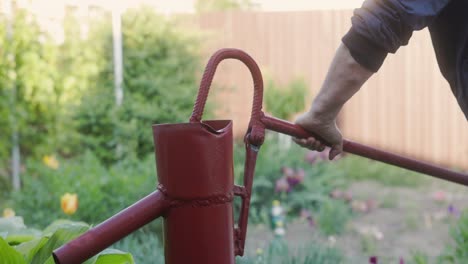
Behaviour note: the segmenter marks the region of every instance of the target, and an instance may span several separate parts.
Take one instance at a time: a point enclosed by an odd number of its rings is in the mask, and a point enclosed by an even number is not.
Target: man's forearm
[[[341,44],[337,51],[328,71],[326,78],[317,96],[315,98],[311,110],[315,117],[328,121],[335,120],[339,112],[343,106],[360,88],[369,78],[374,73],[371,71],[366,69],[356,62],[345,45]]]

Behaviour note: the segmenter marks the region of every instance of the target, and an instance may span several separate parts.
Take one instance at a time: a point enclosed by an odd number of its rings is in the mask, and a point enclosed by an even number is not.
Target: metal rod
[[[89,230],[77,238],[61,247],[52,253],[56,264],[77,264],[82,263],[100,252],[119,240],[140,228],[163,214],[171,206],[169,202],[161,192],[155,191],[129,207],[95,227]]]
[[[344,139],[343,142],[343,151],[364,157],[400,167],[432,176],[434,177],[468,186],[468,174],[450,170],[424,162],[395,154]],[[300,138],[304,138],[312,136],[309,132],[305,131],[302,127],[283,120],[268,116],[263,116],[262,121],[266,128],[277,132]],[[321,137],[315,137],[319,139]]]

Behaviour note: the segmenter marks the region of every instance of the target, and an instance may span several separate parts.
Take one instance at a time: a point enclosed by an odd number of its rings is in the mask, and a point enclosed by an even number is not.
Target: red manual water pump
[[[252,184],[257,154],[263,142],[266,129],[296,137],[304,138],[312,136],[300,127],[289,122],[264,115],[262,111],[263,87],[262,75],[255,61],[245,52],[235,49],[222,49],[215,53],[210,59],[204,72],[192,115],[188,123],[153,125],[158,182],[157,190],[126,209],[56,250],[53,254],[56,263],[68,264],[81,263],[148,223],[159,217],[164,217],[164,251],[166,264],[185,264],[192,263],[215,264],[234,264],[236,255],[243,255],[246,236]],[[236,59],[242,61],[251,72],[254,84],[254,98],[250,122],[245,136],[246,156],[243,186],[234,185],[233,176],[233,149],[232,120],[222,120],[203,121],[202,116],[211,83],[218,65],[223,59]],[[344,139],[344,151],[468,186],[468,175],[380,150]],[[243,200],[239,217],[235,223],[233,216],[233,196],[238,196]]]

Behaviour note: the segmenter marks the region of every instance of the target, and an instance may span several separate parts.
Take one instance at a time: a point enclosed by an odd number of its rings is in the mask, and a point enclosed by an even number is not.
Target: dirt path
[[[373,182],[359,182],[350,186],[349,190],[353,195],[354,199],[374,199],[379,207],[367,213],[358,213],[348,224],[344,234],[331,238],[323,237],[306,223],[299,221],[289,224],[285,238],[292,247],[299,247],[312,240],[334,245],[342,250],[347,258],[347,263],[367,263],[368,256],[375,255],[379,256],[383,263],[397,263],[398,258],[410,259],[413,252],[419,251],[433,257],[439,255],[447,243],[451,241],[448,230],[451,222],[455,221],[456,217],[447,209],[451,205],[458,210],[468,209],[468,189],[457,185],[435,180],[422,187],[418,188],[387,187]],[[264,226],[250,228],[247,243],[247,249],[251,252],[260,247],[264,248],[272,238],[271,232]]]

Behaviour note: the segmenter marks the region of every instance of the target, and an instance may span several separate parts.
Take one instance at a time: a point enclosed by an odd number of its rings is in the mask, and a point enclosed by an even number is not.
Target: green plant
[[[360,242],[362,252],[366,255],[374,255],[376,251],[376,243],[375,239],[371,236],[365,235],[366,236],[362,236]]]
[[[302,79],[294,79],[284,87],[279,85],[270,79],[267,83],[265,91],[265,104],[266,110],[274,116],[283,119],[287,120],[291,119],[293,115],[299,113],[297,112],[303,111],[306,105],[305,96],[307,92],[307,86],[306,82]]]
[[[420,251],[415,251],[417,252],[413,252],[411,257],[412,259],[411,263],[414,264],[429,264],[429,257],[427,255]]]
[[[332,235],[341,234],[344,230],[347,222],[351,216],[351,211],[348,205],[341,201],[335,200],[328,200],[320,205],[318,219],[318,223],[320,231],[327,235]]]
[[[94,7],[90,10],[93,14],[86,23],[80,19],[73,8],[66,9],[63,23],[64,41],[55,41],[39,27],[34,15],[25,9],[14,7],[12,20],[0,15],[0,82],[0,134],[5,135],[0,141],[0,177],[9,176],[9,157],[12,146],[11,138],[14,131],[18,131],[22,161],[55,153],[65,157],[79,155],[89,148],[107,165],[115,161],[134,156],[143,157],[152,151],[151,123],[186,121],[189,116],[196,91],[196,75],[199,71],[199,39],[196,33],[186,31],[177,26],[174,20],[156,14],[152,8],[141,8],[126,11],[123,15],[124,84],[125,98],[122,106],[118,107],[114,104],[112,42],[110,13]],[[12,28],[12,34],[6,34],[9,23]],[[83,30],[83,25],[88,26],[88,30]]]
[[[194,34],[183,30],[172,21],[154,12],[152,8],[143,8],[129,10],[124,13],[122,23],[124,75],[124,98],[122,106],[116,106],[114,97],[112,54],[109,52],[105,54],[105,63],[100,72],[94,85],[87,90],[83,97],[82,103],[76,110],[74,117],[84,146],[90,149],[103,161],[108,164],[120,159],[136,156],[141,158],[152,152],[153,148],[151,125],[156,123],[177,122],[187,121],[192,109],[197,87],[196,78],[199,71],[199,38]],[[103,32],[96,32],[104,37],[106,41],[102,42],[105,50],[111,50],[110,26],[104,27]]]
[[[136,264],[164,264],[164,251],[159,239],[158,240],[159,234],[152,232],[145,232],[141,230],[137,230],[137,231],[129,235],[129,236],[114,244],[113,247],[117,248],[126,252],[131,252]]]
[[[310,243],[303,247],[295,250],[290,249],[284,241],[277,239],[271,242],[266,250],[257,250],[257,255],[253,257],[244,257],[242,258],[238,257],[236,263],[241,264],[338,264],[343,263],[343,255],[335,248],[325,247],[315,243]]]
[[[11,205],[17,213],[25,218],[26,222],[38,228],[42,228],[55,219],[67,217],[70,219],[83,221],[93,224],[97,224],[142,198],[156,189],[156,177],[154,161],[154,156],[148,156],[142,160],[130,159],[124,160],[108,168],[103,165],[96,156],[88,152],[71,160],[59,160],[59,167],[55,169],[48,167],[44,163],[31,160],[26,164],[26,170],[23,176],[24,184],[21,191],[12,193],[11,197],[12,201]],[[79,206],[75,214],[67,216],[63,213],[60,207],[60,197],[66,193],[74,193],[78,195]],[[154,228],[155,226],[150,225],[144,228]]]
[[[4,135],[0,141],[0,160],[6,159],[12,146],[11,136],[16,130],[19,140],[19,146],[23,154],[28,155],[33,154],[38,146],[47,149],[48,144],[47,137],[42,136],[50,131],[55,114],[51,109],[55,103],[54,85],[54,71],[53,62],[55,50],[48,35],[41,31],[34,15],[23,9],[14,7],[12,11],[13,17],[8,19],[4,14],[0,14],[0,44],[1,48],[0,53],[0,134]],[[5,29],[9,24],[10,30]]]
[[[318,160],[312,165],[305,161],[305,157],[307,150],[294,145],[290,148],[286,150],[282,148],[274,138],[272,134],[268,134],[264,143],[260,150],[258,155],[252,194],[249,220],[253,223],[265,223],[269,222],[269,213],[271,206],[273,200],[280,200],[282,205],[289,217],[297,217],[303,209],[311,211],[318,214],[321,205],[331,199],[328,195],[330,191],[339,186],[343,186],[343,179],[345,175],[340,169],[336,169],[335,163]],[[277,182],[283,175],[282,169],[286,167],[299,171],[304,170],[304,179],[288,191],[281,191],[277,189]],[[245,154],[245,149],[243,144],[236,144],[234,154],[234,166],[235,180],[237,184],[242,184],[243,173]]]
[[[464,211],[461,215],[456,224],[451,227],[450,232],[451,236],[453,240],[453,244],[449,245],[443,254],[439,258],[440,263],[454,264],[463,263],[468,263],[468,211]]]
[[[350,155],[342,159],[337,164],[338,169],[346,171],[346,180],[351,181],[361,181],[368,180],[375,181],[384,185],[391,186],[418,187],[426,183],[425,176],[418,173],[406,170],[398,167],[385,164],[356,156]]]
[[[453,240],[438,257],[434,261],[430,261],[429,257],[423,252],[417,251],[412,254],[412,263],[419,264],[437,263],[438,264],[455,264],[468,263],[468,211],[464,211],[459,218],[455,224],[451,226],[450,230],[450,234]]]
[[[100,66],[101,51],[94,49],[93,43],[99,43],[96,38],[89,44],[83,36],[82,26],[78,22],[74,12],[67,10],[64,19],[64,42],[56,41],[45,31],[37,23],[35,14],[22,7],[14,1],[11,18],[7,18],[4,14],[0,14],[0,44],[1,48],[0,53],[0,134],[5,135],[0,141],[0,177],[10,173],[9,155],[12,147],[12,135],[17,133],[22,161],[32,157],[36,158],[45,154],[56,153],[72,155],[70,146],[77,146],[77,138],[70,113],[71,108],[79,102],[82,94],[94,80]],[[91,21],[94,27],[90,31],[99,26]],[[11,30],[6,30],[9,25]]]
[[[421,221],[416,213],[412,211],[410,211],[406,213],[404,219],[405,227],[408,231],[412,231],[416,230],[421,227],[420,226]]]
[[[49,264],[54,263],[52,255],[52,251],[88,230],[90,228],[86,223],[60,220],[54,222],[42,231],[26,228],[21,217],[13,217],[9,218],[0,218],[0,257],[2,263],[15,264],[37,263],[41,264],[45,263]],[[88,264],[123,263],[134,263],[132,255],[115,249],[107,249],[84,263]]]
[[[393,193],[388,193],[390,194],[386,194],[382,199],[380,205],[380,207],[390,209],[396,208],[398,205],[398,197]]]

